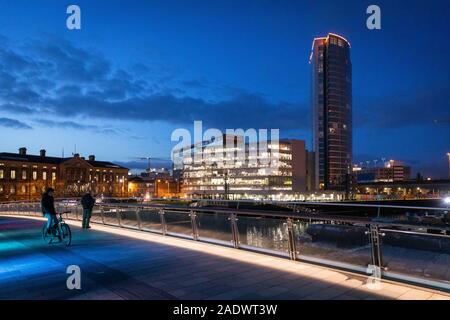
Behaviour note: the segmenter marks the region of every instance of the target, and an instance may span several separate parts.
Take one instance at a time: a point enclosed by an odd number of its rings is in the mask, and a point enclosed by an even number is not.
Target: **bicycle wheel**
[[[47,233],[47,228],[46,223],[43,227],[42,233],[42,237],[45,243],[50,244],[52,242],[53,238],[53,236],[52,235]]]
[[[70,228],[67,224],[63,223],[61,226],[62,234],[62,240],[67,247],[70,246],[71,242],[71,232]]]

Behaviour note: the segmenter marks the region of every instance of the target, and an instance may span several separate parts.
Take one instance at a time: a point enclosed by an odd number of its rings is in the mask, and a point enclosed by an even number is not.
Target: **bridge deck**
[[[203,243],[133,231],[96,225],[90,230],[83,230],[73,225],[73,244],[69,249],[59,245],[45,245],[40,236],[42,220],[11,217],[0,217],[0,299],[450,299],[450,295],[396,283],[383,282],[379,290],[370,289],[365,285],[367,277],[280,258]],[[82,273],[81,290],[67,290],[66,285],[66,266],[74,264],[80,266]]]

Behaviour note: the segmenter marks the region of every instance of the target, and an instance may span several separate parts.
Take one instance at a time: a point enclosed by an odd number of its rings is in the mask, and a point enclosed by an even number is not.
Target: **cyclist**
[[[56,215],[56,211],[54,205],[54,189],[52,188],[48,188],[46,192],[43,194],[41,202],[41,207],[43,215],[48,219],[47,224],[47,234],[51,234],[53,228],[56,224],[57,222]]]

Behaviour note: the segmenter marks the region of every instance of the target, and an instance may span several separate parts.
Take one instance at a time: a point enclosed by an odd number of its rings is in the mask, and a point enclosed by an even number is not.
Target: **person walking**
[[[92,212],[92,210],[95,204],[95,200],[90,193],[91,192],[87,192],[81,199],[81,204],[83,208],[83,213],[82,228],[84,229],[88,229],[90,228],[89,224]]]

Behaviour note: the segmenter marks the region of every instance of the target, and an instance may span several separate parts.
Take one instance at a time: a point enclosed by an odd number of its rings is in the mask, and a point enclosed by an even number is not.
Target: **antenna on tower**
[[[64,158],[64,146],[62,149],[62,158]]]

